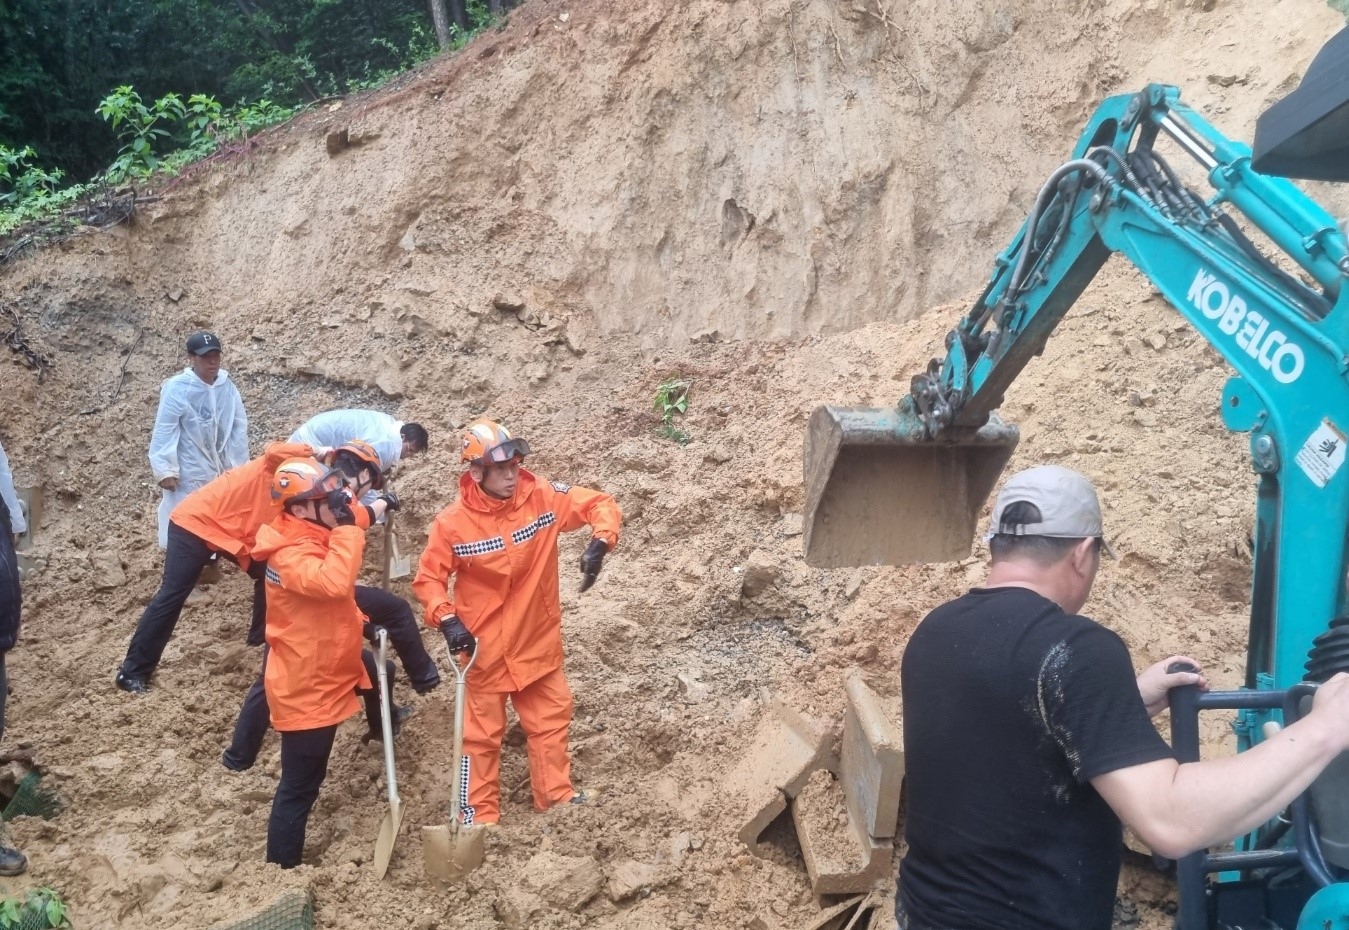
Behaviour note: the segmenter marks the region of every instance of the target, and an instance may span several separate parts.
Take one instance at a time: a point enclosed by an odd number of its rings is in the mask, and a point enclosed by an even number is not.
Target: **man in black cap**
[[[166,549],[169,513],[184,497],[230,469],[249,461],[246,415],[239,392],[222,367],[222,344],[214,332],[193,332],[186,344],[188,367],[163,383],[148,455],[155,481],[163,491],[158,517],[159,546]]]
[[[1311,713],[1250,750],[1228,757],[1180,765],[1149,719],[1166,707],[1169,688],[1207,684],[1194,659],[1174,655],[1135,676],[1127,647],[1116,633],[1078,614],[1088,599],[1106,545],[1097,495],[1086,477],[1061,466],[1040,466],[1009,478],[996,500],[989,539],[992,564],[985,585],[933,610],[916,628],[905,649],[901,669],[907,797],[905,828],[908,849],[900,869],[896,914],[901,930],[1110,930],[1121,860],[1123,821],[1155,852],[1173,859],[1230,840],[1270,820],[1306,789],[1325,766],[1349,746],[1349,675],[1339,674],[1319,687]],[[1181,659],[1195,671],[1166,671]]]

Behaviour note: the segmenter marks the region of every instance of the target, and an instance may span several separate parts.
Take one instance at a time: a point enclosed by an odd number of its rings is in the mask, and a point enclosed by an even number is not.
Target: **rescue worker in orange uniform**
[[[115,680],[117,687],[136,695],[148,692],[150,679],[175,628],[183,606],[205,566],[218,554],[235,562],[255,580],[252,628],[261,634],[264,604],[261,570],[253,565],[249,553],[259,528],[277,514],[270,492],[271,477],[279,465],[287,459],[312,455],[316,451],[304,443],[272,443],[263,455],[228,471],[187,496],[170,513],[162,585],[141,616]]]
[[[404,599],[382,589],[358,584],[354,589],[357,607],[366,616],[365,635],[373,643],[380,627],[387,631],[390,643],[402,661],[415,691],[425,694],[440,684],[439,672],[421,640],[412,608]],[[333,449],[329,457],[334,468],[344,476],[358,527],[368,529],[388,513],[400,509],[399,499],[391,491],[386,492],[376,450],[363,440],[353,440]],[[266,659],[264,654],[263,669],[247,693],[236,722],[233,736],[221,759],[223,766],[233,771],[245,771],[254,765],[269,727],[269,714],[264,683]],[[393,728],[396,736],[411,707],[396,707]],[[368,738],[383,741],[377,721]],[[256,641],[261,643],[262,631],[258,628]]]
[[[307,821],[324,779],[338,725],[359,710],[358,691],[366,697],[366,709],[371,729],[380,729],[381,701],[368,672],[363,647],[364,616],[356,605],[355,592],[366,539],[351,507],[343,473],[307,458],[287,460],[277,468],[270,489],[282,510],[275,520],[258,530],[252,557],[266,563],[266,641],[269,649],[264,686],[272,724],[281,734],[281,774],[268,823],[267,860],[288,869],[300,864]]]
[[[460,496],[434,519],[412,588],[424,608],[427,625],[442,630],[452,654],[470,649],[476,636],[477,656],[468,678],[462,768],[467,797],[463,817],[465,823],[497,823],[500,815],[499,757],[506,724],[506,700],[510,698],[525,733],[534,804],[540,810],[587,799],[571,787],[568,737],[573,704],[563,670],[557,534],[589,526],[593,535],[582,558],[582,591],[595,581],[605,556],[618,543],[622,514],[611,494],[542,480],[521,466],[531,448],[492,420],[479,419],[463,432],[461,459],[468,467],[460,479]]]

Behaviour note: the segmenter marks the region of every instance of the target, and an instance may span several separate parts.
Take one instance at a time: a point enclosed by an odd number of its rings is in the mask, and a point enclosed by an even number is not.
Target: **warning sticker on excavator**
[[[1311,434],[1295,457],[1295,461],[1313,483],[1323,489],[1344,463],[1346,455],[1346,435],[1327,419],[1323,419],[1321,425]]]

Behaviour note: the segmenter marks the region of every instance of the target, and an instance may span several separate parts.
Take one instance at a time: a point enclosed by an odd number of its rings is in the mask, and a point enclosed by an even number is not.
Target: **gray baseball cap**
[[[997,497],[990,525],[990,534],[1030,535],[1060,538],[1101,538],[1103,551],[1114,559],[1115,553],[1103,536],[1101,511],[1095,490],[1088,479],[1075,471],[1056,465],[1045,465],[1024,470],[1013,475],[1004,485]],[[1033,523],[1004,524],[1003,514],[1010,505],[1019,502],[1031,503],[1040,513],[1041,521]]]

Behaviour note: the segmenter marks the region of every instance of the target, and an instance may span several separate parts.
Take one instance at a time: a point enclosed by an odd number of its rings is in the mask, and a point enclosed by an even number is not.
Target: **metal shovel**
[[[407,577],[411,572],[410,556],[405,556],[400,553],[394,526],[394,516],[393,512],[388,512],[385,518],[384,543],[384,562],[383,585],[385,591],[389,589],[391,581]]]
[[[450,660],[456,679],[452,766],[452,790],[450,819],[448,824],[422,827],[425,870],[431,878],[444,882],[456,882],[481,865],[485,852],[486,828],[480,825],[465,825],[460,821],[467,789],[464,780],[463,740],[465,695],[467,674],[476,659],[476,638],[468,662],[461,666],[455,654],[451,653]]]
[[[375,848],[374,863],[377,880],[382,880],[386,874],[402,819],[402,804],[398,794],[395,768],[392,721],[394,709],[387,669],[388,633],[382,626],[377,633],[379,649],[377,670],[379,687],[381,692],[381,719],[389,808],[381,824]]]

